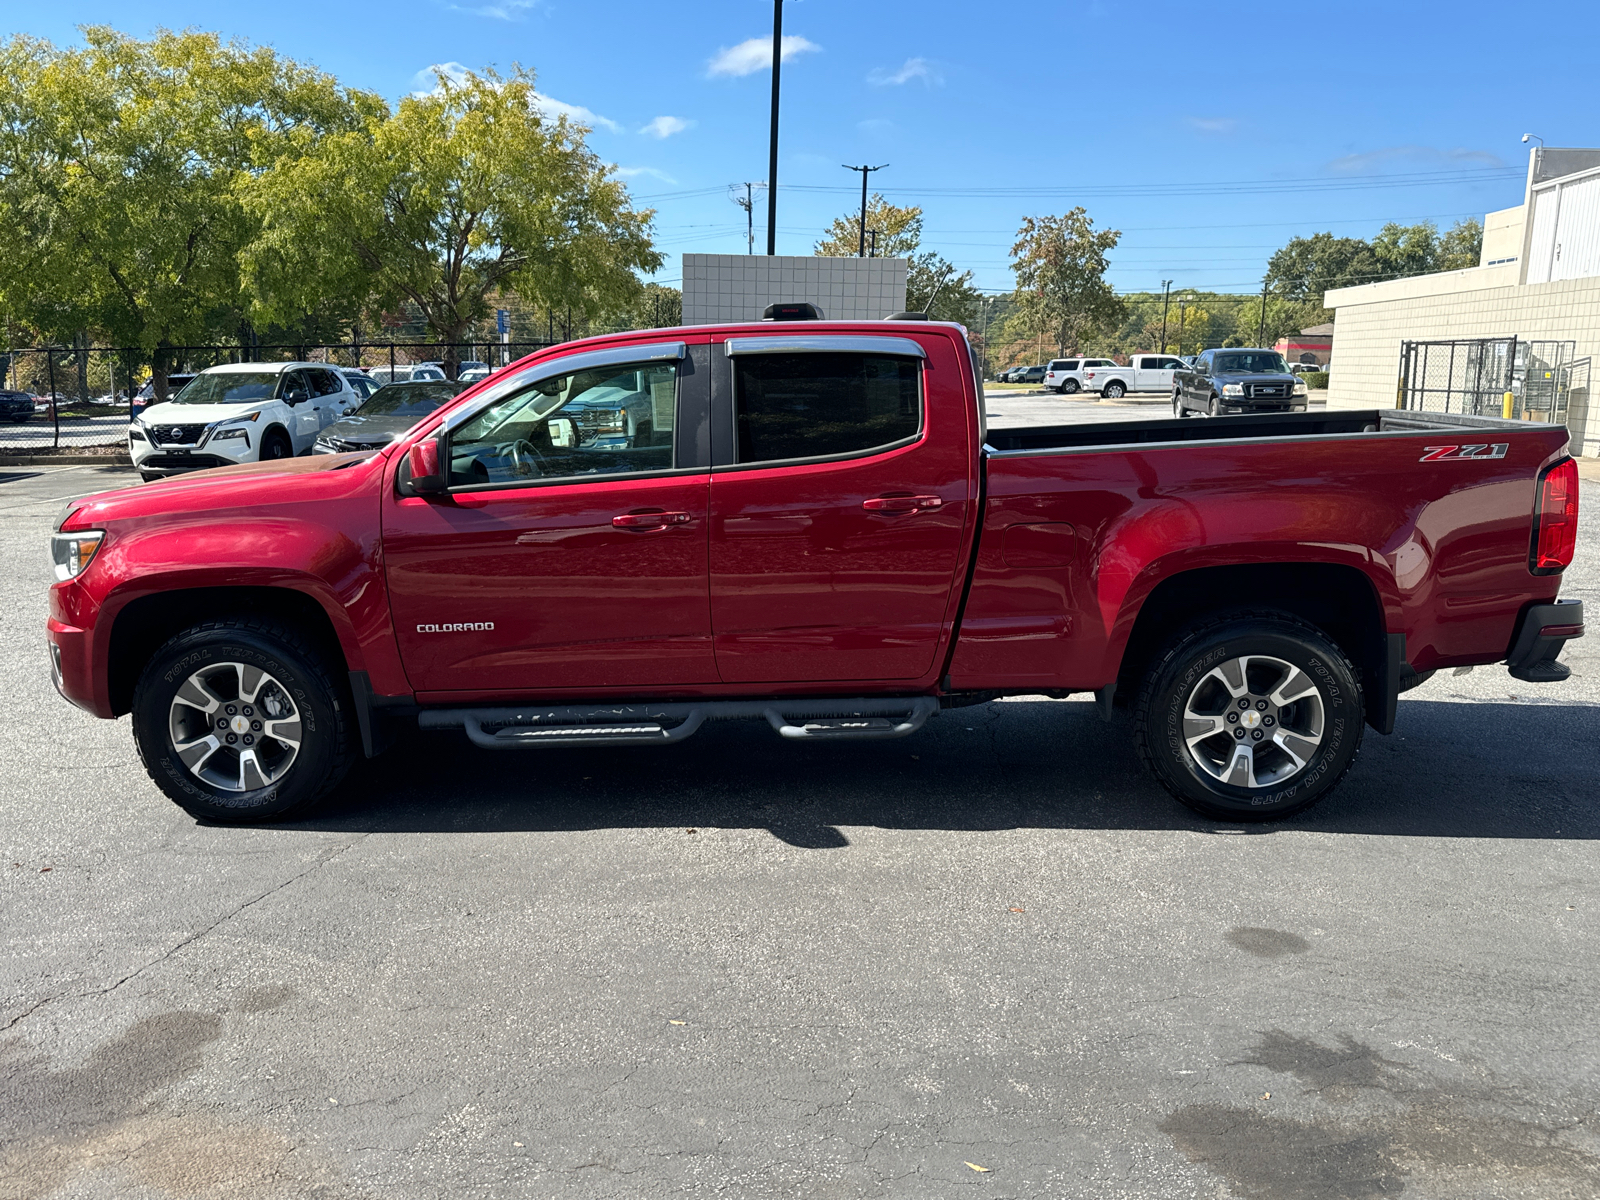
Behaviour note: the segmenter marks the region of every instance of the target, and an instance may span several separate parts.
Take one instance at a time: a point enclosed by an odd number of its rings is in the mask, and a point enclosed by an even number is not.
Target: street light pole
[[[883,169],[890,164],[853,166],[848,164],[842,164],[843,168],[862,173],[862,193],[860,217],[858,228],[858,257],[866,257],[866,229],[868,178],[871,172]]]
[[[1170,297],[1171,280],[1165,280],[1163,284],[1163,303],[1161,333],[1161,343],[1159,353],[1165,354],[1165,345],[1166,341],[1168,308]]]
[[[769,198],[768,211],[767,256],[775,256],[776,252],[778,165],[779,112],[782,29],[782,0],[774,0],[771,113],[768,184]]]
[[[1267,292],[1267,283],[1264,278],[1261,300],[1260,320],[1258,330],[1258,346],[1264,346],[1264,338]]]

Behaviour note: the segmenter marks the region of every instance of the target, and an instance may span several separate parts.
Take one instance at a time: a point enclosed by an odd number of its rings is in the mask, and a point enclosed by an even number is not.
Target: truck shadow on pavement
[[[944,711],[919,734],[897,741],[806,745],[781,742],[760,722],[712,724],[687,742],[673,747],[498,752],[477,750],[454,731],[413,735],[376,760],[358,766],[339,790],[292,827],[375,832],[572,831],[605,828],[764,828],[789,845],[810,849],[846,848],[848,826],[980,831],[1018,828],[1187,830],[1216,833],[1308,831],[1409,836],[1589,839],[1600,836],[1600,752],[1596,706],[1474,702],[1402,701],[1397,733],[1387,738],[1368,732],[1356,765],[1336,793],[1302,816],[1268,825],[1223,825],[1199,818],[1166,794],[1138,764],[1125,716],[1104,724],[1088,703],[1029,700]]]

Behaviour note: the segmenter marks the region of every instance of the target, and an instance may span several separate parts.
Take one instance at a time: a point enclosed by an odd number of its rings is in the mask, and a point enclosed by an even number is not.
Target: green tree
[[[1292,239],[1270,257],[1266,279],[1270,290],[1291,300],[1315,302],[1320,308],[1324,292],[1330,289],[1375,281],[1384,274],[1384,269],[1368,242],[1357,238],[1337,238],[1326,232]]]
[[[0,71],[8,84],[0,94],[0,244],[0,310],[45,339],[65,342],[88,330],[153,362],[159,393],[177,346],[237,334],[244,312],[238,259],[258,228],[240,198],[256,176],[328,132],[353,128],[376,98],[342,89],[329,77],[258,47],[223,41],[216,34],[160,32],[144,42],[103,27],[87,27],[82,47],[66,50],[18,35],[0,47]]]
[[[867,230],[877,233],[873,243],[877,257],[902,257],[908,259],[906,310],[925,312],[940,319],[957,321],[970,326],[978,319],[982,297],[972,283],[972,271],[960,271],[935,251],[921,249],[923,210],[919,206],[903,207],[890,204],[879,194],[872,194],[867,207]],[[855,257],[859,249],[860,210],[835,219],[813,250],[818,256]]]
[[[262,232],[243,257],[258,319],[286,321],[313,310],[323,293],[369,292],[377,308],[390,311],[409,303],[439,340],[456,343],[491,311],[490,297],[504,289],[532,305],[567,309],[584,319],[631,304],[642,291],[636,270],[655,270],[663,261],[651,243],[652,210],[633,210],[626,188],[585,144],[586,129],[564,117],[548,121],[537,106],[532,74],[518,67],[508,78],[491,71],[457,80],[440,74],[436,91],[369,113],[359,129],[327,134],[261,176],[246,194],[246,207],[261,222]]]
[[[1456,270],[1477,267],[1481,261],[1483,227],[1477,220],[1469,218],[1459,221],[1441,236],[1438,251],[1437,270]]]
[[[1080,348],[1081,341],[1114,325],[1121,315],[1122,304],[1103,277],[1108,267],[1107,252],[1118,245],[1120,230],[1097,230],[1081,205],[1060,217],[1024,218],[1011,252],[1017,284],[1015,295],[1023,321],[1038,339],[1041,355],[1045,341],[1053,341],[1058,353]]]

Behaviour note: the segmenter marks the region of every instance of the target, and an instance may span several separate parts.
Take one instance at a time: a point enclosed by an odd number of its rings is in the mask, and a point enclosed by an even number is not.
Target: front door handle
[[[864,509],[874,512],[897,513],[908,513],[942,507],[942,497],[934,495],[921,495],[919,496],[886,496],[866,499],[861,503]]]
[[[692,518],[690,513],[683,512],[657,511],[634,512],[615,516],[611,520],[614,527],[630,529],[655,529],[688,523]]]

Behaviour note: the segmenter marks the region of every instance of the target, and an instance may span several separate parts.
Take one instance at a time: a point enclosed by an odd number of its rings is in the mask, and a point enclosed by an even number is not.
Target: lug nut
[[[235,705],[230,704],[226,706],[224,711],[229,715],[234,715],[237,710]]]
[[[1262,722],[1263,725],[1269,727],[1275,724],[1275,720],[1271,715],[1263,717]]]
[[[1250,701],[1247,699],[1241,699],[1238,703],[1238,707],[1242,710],[1250,708]]]
[[[253,716],[253,709],[247,705],[242,708],[242,714],[247,717]]]
[[[237,743],[237,735],[230,732],[226,736],[225,742],[231,745]]]
[[[1227,716],[1228,723],[1233,724],[1238,722],[1239,716],[1237,712],[1230,712]],[[219,725],[224,725],[226,722],[219,722]]]
[[[253,731],[260,732],[263,727],[262,722],[258,720],[253,720],[251,726]],[[1270,723],[1271,717],[1266,719]]]
[[[1241,728],[1235,728],[1234,733],[1235,738],[1241,740],[1245,737],[1245,730]]]
[[[244,745],[249,746],[253,744],[254,739],[252,735],[247,734],[242,736],[242,741]]]
[[[217,728],[225,730],[228,726],[228,721],[224,718],[219,718],[216,723],[217,724]]]
[[[1263,738],[1263,732],[1259,729],[1256,730],[1251,733],[1252,740],[1259,741]]]
[[[1268,704],[1266,700],[1261,700],[1256,703],[1256,707],[1258,711],[1264,712],[1268,709]]]

